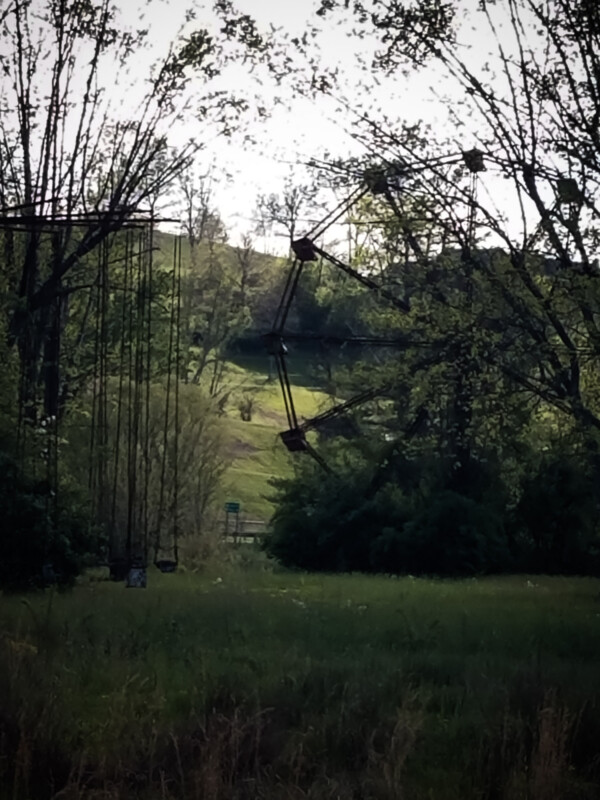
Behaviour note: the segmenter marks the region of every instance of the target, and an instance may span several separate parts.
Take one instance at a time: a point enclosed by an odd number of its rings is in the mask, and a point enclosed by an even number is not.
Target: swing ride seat
[[[292,241],[291,246],[292,250],[299,261],[303,262],[312,261],[318,261],[318,256],[315,250],[315,244],[307,237],[303,237],[300,239]]]
[[[289,452],[302,452],[308,450],[308,444],[306,440],[305,432],[298,428],[293,428],[286,431],[279,433],[282,440]]]
[[[173,560],[169,559],[161,559],[154,562],[156,567],[163,573],[174,573],[177,568],[177,562]]]
[[[127,574],[126,588],[146,588],[147,584],[147,571],[145,567],[141,566],[131,566]]]

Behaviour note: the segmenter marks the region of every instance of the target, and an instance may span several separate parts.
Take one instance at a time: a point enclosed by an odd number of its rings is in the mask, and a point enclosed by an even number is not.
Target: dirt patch
[[[259,452],[259,448],[251,443],[238,440],[236,440],[229,444],[228,451],[228,455],[233,459],[242,458],[253,454]]]
[[[260,409],[254,417],[259,417],[263,420],[275,424],[279,428],[283,429],[288,427],[286,414],[284,413],[268,409]]]

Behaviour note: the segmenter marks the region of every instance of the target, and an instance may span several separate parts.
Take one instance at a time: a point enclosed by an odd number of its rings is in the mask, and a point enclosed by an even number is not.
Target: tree
[[[598,137],[599,13],[596,4],[585,2],[510,0],[496,3],[482,2],[476,14],[481,38],[495,43],[490,67],[470,58],[462,44],[457,3],[427,2],[353,3],[353,12],[361,25],[379,38],[382,46],[372,68],[392,74],[410,65],[418,69],[429,59],[456,83],[454,94],[445,98],[448,114],[458,137],[474,136],[488,169],[506,178],[521,219],[505,220],[491,198],[475,197],[469,184],[457,185],[455,170],[437,168],[419,173],[419,192],[429,198],[439,231],[462,252],[489,299],[487,326],[498,331],[496,348],[478,357],[494,361],[508,378],[538,400],[568,415],[596,451],[600,420],[593,372],[600,356],[598,319],[600,274],[595,261],[598,241]],[[426,167],[432,150],[431,136],[420,145],[407,145],[404,131],[397,134],[383,114],[381,120],[362,120],[361,134],[374,150],[395,150],[397,156]],[[507,257],[499,271],[497,259],[481,253],[484,239],[500,247]],[[473,250],[468,237],[468,207],[477,211],[477,247]],[[342,8],[342,3],[325,2],[320,9],[323,15]],[[402,190],[410,192],[410,179]]]
[[[312,227],[311,217],[318,213],[320,206],[318,199],[318,187],[314,184],[296,182],[294,174],[287,176],[282,193],[271,193],[267,195],[260,194],[257,199],[257,233],[264,236],[275,228],[278,235],[287,237],[290,242],[302,235],[306,229]]]
[[[226,229],[217,210],[213,206],[210,176],[199,177],[187,172],[182,180],[184,228],[189,246],[190,262],[183,293],[183,330],[187,343],[184,354],[185,370],[192,383],[208,382],[209,395],[214,396],[220,393],[227,347],[230,342],[243,331],[249,321],[246,293],[252,259],[250,242],[246,241],[245,247],[235,249],[233,264],[228,250],[223,247],[227,239]]]
[[[190,169],[183,173],[180,179],[180,187],[182,195],[183,217],[183,228],[190,244],[192,255],[192,262],[197,257],[195,248],[203,240],[213,243],[226,243],[228,236],[225,225],[218,211],[214,206],[213,191],[213,184],[215,179],[211,172],[201,175]]]
[[[210,89],[210,83],[233,55],[222,46],[227,39],[239,42],[249,58],[262,49],[258,35],[246,41],[232,15],[221,41],[200,28],[173,44],[163,59],[152,66],[146,48],[147,30],[129,30],[120,25],[116,8],[107,0],[94,5],[84,0],[46,0],[38,5],[29,0],[14,0],[0,17],[3,48],[0,57],[0,213],[3,219],[4,267],[12,303],[8,311],[8,340],[18,351],[22,374],[21,401],[35,408],[39,404],[38,387],[43,386],[43,405],[46,415],[56,413],[59,384],[60,337],[69,315],[69,296],[99,280],[91,256],[146,210],[152,218],[156,199],[190,163],[203,143],[195,139],[176,149],[169,144],[169,129],[191,114],[227,133],[247,103],[232,95]],[[120,105],[119,88],[108,83],[115,74],[126,76],[130,85],[120,87],[130,101],[138,87],[132,85],[133,65],[147,62],[149,74],[143,76],[140,101],[129,106]],[[203,91],[191,93],[191,75],[203,81]]]

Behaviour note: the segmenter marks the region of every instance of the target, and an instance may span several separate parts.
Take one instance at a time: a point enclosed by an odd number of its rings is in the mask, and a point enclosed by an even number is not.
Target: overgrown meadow
[[[4,798],[54,798],[269,798],[446,800],[600,798],[600,581],[588,579],[505,577],[450,582],[377,576],[319,576],[274,571],[253,549],[237,549],[236,563],[212,573],[151,574],[148,591],[127,590],[95,575],[85,577],[73,592],[4,597],[0,611],[0,782]]]

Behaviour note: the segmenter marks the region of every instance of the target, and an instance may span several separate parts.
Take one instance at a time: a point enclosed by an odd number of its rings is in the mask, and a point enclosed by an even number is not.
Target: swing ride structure
[[[400,227],[404,243],[417,264],[425,265],[431,262],[403,213],[398,200],[402,195],[404,182],[430,170],[439,176],[441,169],[461,167],[468,174],[468,185],[461,196],[466,212],[460,244],[468,302],[472,301],[471,277],[474,266],[476,215],[479,208],[477,197],[480,174],[491,164],[502,170],[507,166],[505,162],[477,148],[412,163],[403,158],[397,161],[382,160],[381,165],[357,171],[338,168],[360,184],[304,236],[291,242],[293,258],[271,331],[263,336],[267,352],[276,365],[288,426],[279,436],[290,453],[307,453],[327,471],[332,471],[319,452],[307,439],[307,433],[375,398],[390,394],[390,385],[371,387],[309,419],[300,420],[297,414],[288,366],[289,350],[286,342],[318,342],[343,346],[356,345],[371,348],[381,347],[399,351],[412,347],[422,347],[433,351],[449,343],[413,341],[408,337],[395,339],[360,337],[321,336],[288,330],[287,325],[290,312],[306,264],[322,260],[362,285],[380,301],[404,314],[410,313],[410,298],[397,296],[373,279],[367,272],[358,270],[317,244],[329,228],[337,223],[358,203],[369,194],[385,201]],[[457,375],[457,391],[468,403],[468,376],[471,353],[467,339],[455,346],[455,363]],[[556,195],[555,206],[577,204],[579,194],[576,181],[552,174]],[[414,431],[425,409],[419,408],[413,425],[409,425],[409,431]],[[531,238],[531,243],[543,232],[541,223]],[[468,459],[468,443],[461,458]]]
[[[48,527],[56,525],[61,479],[64,427],[76,403],[85,409],[87,442],[81,441],[80,457],[86,464],[91,516],[107,534],[106,560],[112,580],[125,580],[128,587],[145,587],[149,557],[162,572],[174,572],[178,563],[178,471],[182,238],[175,236],[169,266],[155,267],[155,224],[166,221],[141,210],[60,215],[36,213],[35,205],[22,205],[0,210],[0,230],[13,249],[20,246],[26,258],[30,249],[59,255],[42,276],[41,286],[53,288],[36,333],[45,339],[34,358],[26,347],[32,337],[25,320],[16,340],[20,357],[16,442],[18,459],[33,458],[36,473],[45,475]],[[168,340],[159,359],[155,352],[156,319],[168,322]],[[162,410],[157,410],[151,394],[159,385]],[[59,272],[69,258],[75,278]],[[158,458],[149,451],[159,428]],[[169,286],[160,297],[156,288],[158,277]],[[151,479],[158,484],[158,492],[150,496]],[[86,249],[85,240],[95,244]]]

